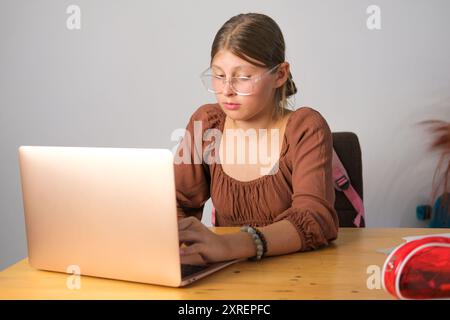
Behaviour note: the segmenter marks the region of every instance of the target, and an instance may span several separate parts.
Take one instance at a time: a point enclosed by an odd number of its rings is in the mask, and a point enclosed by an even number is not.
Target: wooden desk
[[[401,238],[405,236],[448,232],[448,229],[425,229],[391,228],[387,229],[365,228],[360,229],[340,228],[338,239],[331,246],[317,251],[267,258],[259,262],[247,261],[233,265],[184,288],[172,288],[82,276],[80,290],[71,290],[66,287],[67,274],[39,271],[30,267],[26,259],[0,272],[0,299],[392,299],[383,289],[368,289],[367,280],[370,276],[366,269],[371,265],[379,266],[380,271],[387,256],[376,251],[377,249],[393,247],[404,242]],[[216,232],[223,233],[237,231],[237,228],[215,228]]]

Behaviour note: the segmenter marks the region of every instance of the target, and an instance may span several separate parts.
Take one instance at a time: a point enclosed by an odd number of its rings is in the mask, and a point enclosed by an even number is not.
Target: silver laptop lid
[[[55,271],[68,272],[68,267],[75,265],[79,267],[82,275],[86,275],[172,286],[179,286],[181,282],[176,205],[172,152],[164,149],[58,147],[22,146],[19,150],[20,168],[30,264],[36,268]]]

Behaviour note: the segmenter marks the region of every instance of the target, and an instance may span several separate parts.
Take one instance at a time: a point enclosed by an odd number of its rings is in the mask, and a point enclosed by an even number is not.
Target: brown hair
[[[257,66],[271,68],[285,61],[285,44],[283,35],[279,27],[275,21],[267,15],[255,13],[238,14],[231,18],[220,28],[215,37],[212,45],[211,54],[211,64],[215,55],[221,50],[228,50],[245,61]],[[297,89],[292,77],[291,72],[289,72],[288,80],[280,87],[276,89],[274,100],[277,106],[274,111],[274,116],[277,117],[284,114],[288,106],[287,98],[297,93]],[[258,61],[262,63],[256,63],[248,58],[250,58]]]
[[[441,207],[445,207],[448,203],[449,199],[449,188],[450,166],[450,122],[446,122],[441,120],[425,120],[418,123],[422,125],[429,125],[428,130],[433,134],[433,140],[429,147],[429,150],[434,151],[440,151],[441,155],[436,169],[433,176],[431,202],[435,201],[441,185],[443,188],[443,196],[441,200]],[[441,170],[443,166],[445,171],[444,171],[440,181],[436,182],[436,178]]]

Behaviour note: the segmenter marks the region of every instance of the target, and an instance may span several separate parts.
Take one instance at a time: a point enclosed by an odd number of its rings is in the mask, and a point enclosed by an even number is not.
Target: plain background
[[[231,17],[239,13],[257,12],[269,15],[278,23],[284,34],[287,49],[286,56],[299,92],[293,101],[295,108],[306,105],[315,108],[325,117],[332,131],[354,131],[359,137],[363,153],[364,191],[368,227],[420,227],[428,224],[415,219],[415,206],[427,201],[437,157],[425,149],[430,139],[425,129],[413,125],[418,121],[433,118],[450,121],[450,41],[450,2],[446,0],[418,1],[407,0],[371,1],[357,0],[335,1],[204,1],[34,1],[0,0],[0,268],[4,268],[27,255],[17,151],[20,145],[162,148],[172,148],[176,143],[169,138],[175,129],[184,128],[191,114],[202,104],[216,101],[202,86],[198,76],[209,64],[211,44],[218,29]],[[81,30],[70,31],[66,27],[66,9],[71,3],[81,7]],[[370,30],[366,27],[367,7],[373,3],[381,8],[381,30]],[[205,209],[204,222],[209,225],[211,203]]]

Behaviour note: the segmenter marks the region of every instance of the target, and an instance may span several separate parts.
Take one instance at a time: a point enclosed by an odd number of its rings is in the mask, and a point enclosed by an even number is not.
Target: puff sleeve
[[[332,136],[329,126],[320,113],[310,108],[305,107],[303,112],[299,112],[289,135],[291,149],[289,162],[292,172],[292,203],[290,207],[276,217],[275,221],[288,220],[294,225],[301,239],[302,246],[300,251],[313,250],[326,245],[337,238],[338,228],[338,217],[334,207],[335,196],[332,178]]]
[[[210,197],[210,183],[211,179],[208,165],[203,160],[203,133],[208,126],[208,105],[204,105],[199,108],[193,113],[188,122],[184,136],[181,141],[174,156],[174,167],[175,183],[178,218],[183,218],[189,216],[194,216],[201,220],[204,206],[206,202]]]

